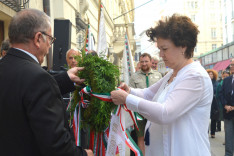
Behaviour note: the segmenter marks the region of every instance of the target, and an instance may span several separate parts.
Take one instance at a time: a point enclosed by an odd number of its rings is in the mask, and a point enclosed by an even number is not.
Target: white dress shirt
[[[210,156],[210,145],[208,135],[208,131],[210,112],[211,104],[213,97],[213,88],[211,80],[208,74],[199,62],[194,62],[182,68],[177,74],[177,76],[171,83],[166,94],[161,97],[160,96],[173,72],[174,71],[169,72],[165,77],[150,87],[143,89],[131,89],[131,93],[127,97],[126,102],[128,109],[138,112],[153,123],[160,125],[162,128],[155,129],[154,133],[161,135],[163,146],[164,156]],[[146,151],[146,155],[157,155],[156,146],[154,139],[150,134],[150,145],[145,149],[151,151]],[[151,134],[154,131],[150,130]],[[160,101],[159,98],[163,98]]]
[[[24,50],[19,48],[14,48],[17,49],[23,52],[28,55],[32,58],[37,62],[39,63],[38,59],[36,58],[37,57],[32,54]]]

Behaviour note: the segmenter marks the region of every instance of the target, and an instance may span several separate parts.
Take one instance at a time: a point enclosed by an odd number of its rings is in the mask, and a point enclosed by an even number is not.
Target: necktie
[[[148,89],[149,85],[149,73],[145,74],[146,76],[146,86]]]

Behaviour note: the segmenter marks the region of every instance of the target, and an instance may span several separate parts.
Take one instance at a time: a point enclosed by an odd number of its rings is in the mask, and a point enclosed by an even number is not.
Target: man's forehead
[[[69,56],[74,55],[76,56],[79,55],[79,52],[74,50],[70,51],[68,54]]]
[[[151,59],[147,56],[142,56],[141,55],[140,60],[146,60],[146,59],[150,60]]]

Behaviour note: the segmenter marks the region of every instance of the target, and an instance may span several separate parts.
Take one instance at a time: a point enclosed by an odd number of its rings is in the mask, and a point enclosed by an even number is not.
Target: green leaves
[[[75,57],[78,62],[78,66],[81,67],[85,67],[84,71],[80,71],[78,77],[86,79],[85,84],[91,87],[92,91],[98,93],[109,93],[113,90],[115,90],[116,86],[117,86],[120,73],[119,72],[118,66],[114,65],[106,60],[102,59],[104,58],[99,58],[98,56],[86,55],[82,52],[82,57],[79,56]],[[101,132],[107,128],[109,124],[111,116],[111,112],[115,106],[113,103],[109,102],[102,101],[95,97],[87,97],[90,99],[90,103],[87,109],[82,109],[82,118],[84,125],[88,124],[90,128],[96,132]],[[74,100],[75,105],[77,104],[80,99],[79,95],[77,94],[79,89],[77,88]],[[74,107],[74,104],[71,108],[72,111]]]

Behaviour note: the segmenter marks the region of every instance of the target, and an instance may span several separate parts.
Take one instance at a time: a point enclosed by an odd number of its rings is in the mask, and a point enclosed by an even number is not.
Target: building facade
[[[232,0],[222,0],[223,12],[223,43],[226,44],[230,43],[230,42],[234,41],[234,1]]]
[[[0,42],[9,37],[8,36],[8,28],[11,18],[19,11],[23,9],[30,8],[34,8],[43,11],[49,15],[51,19],[52,27],[56,27],[55,20],[69,20],[71,25],[70,34],[70,42],[69,48],[76,48],[80,49],[84,46],[85,42],[85,32],[89,21],[92,33],[94,37],[95,42],[95,46],[97,46],[98,26],[98,20],[99,0],[19,0],[0,0]],[[124,47],[124,35],[127,29],[129,36],[131,45],[131,49],[134,53],[135,49],[134,30],[134,12],[131,12],[122,16],[119,16],[126,12],[134,8],[134,0],[102,0],[103,9],[105,21],[105,26],[108,49],[110,57],[110,61],[116,63],[114,64],[120,65],[120,61],[122,58],[122,54]],[[45,60],[43,66],[53,67],[53,54],[54,50],[52,49]],[[67,49],[64,49],[63,53],[66,52]],[[61,31],[61,33],[69,33],[65,32]]]

